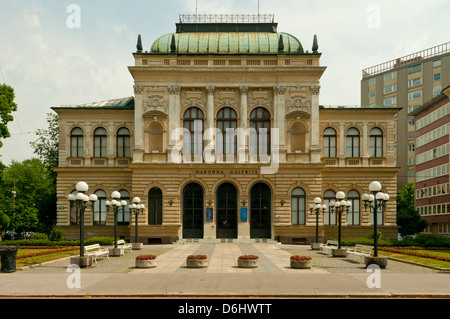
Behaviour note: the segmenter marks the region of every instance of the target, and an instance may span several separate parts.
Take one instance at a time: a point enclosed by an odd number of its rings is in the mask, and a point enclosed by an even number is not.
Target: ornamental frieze
[[[183,90],[183,91],[181,95],[181,104],[183,109],[189,107],[197,107],[204,108],[206,104],[206,98],[203,90],[194,88],[190,89]]]
[[[304,96],[295,96],[290,99],[287,99],[285,103],[286,103],[286,114],[288,114],[294,112],[301,112],[309,114],[311,114],[311,101]]]

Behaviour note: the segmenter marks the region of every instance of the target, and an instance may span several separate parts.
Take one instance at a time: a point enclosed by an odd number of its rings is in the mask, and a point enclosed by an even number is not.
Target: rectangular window
[[[421,64],[417,64],[419,65],[412,66],[408,68],[408,74],[412,74],[418,72],[422,71],[421,70]]]
[[[409,80],[408,83],[408,87],[412,87],[417,86],[422,84],[422,78],[415,78],[417,79]]]
[[[422,90],[418,90],[416,91],[415,91],[408,93],[408,100],[412,100],[414,99],[421,98],[422,96]]]
[[[440,67],[441,65],[441,60],[437,60],[433,61],[433,68]]]
[[[369,94],[369,98],[374,98],[376,95],[376,91],[370,91]]]
[[[441,86],[436,86],[438,87],[434,87],[433,90],[433,95],[436,95],[441,93]]]
[[[384,106],[387,106],[391,105],[396,104],[396,96],[392,97],[386,98],[384,100]]]
[[[438,74],[434,74],[433,77],[433,81],[440,81],[441,79],[441,73],[436,73]]]
[[[376,78],[372,78],[374,79],[370,79],[369,82],[369,87],[377,85],[376,84]]]
[[[384,75],[384,81],[386,81],[396,78],[396,72],[394,71],[395,72],[391,72]]]
[[[391,92],[395,92],[396,90],[396,85],[394,84],[392,85],[391,85],[384,87],[384,94],[391,93]]]

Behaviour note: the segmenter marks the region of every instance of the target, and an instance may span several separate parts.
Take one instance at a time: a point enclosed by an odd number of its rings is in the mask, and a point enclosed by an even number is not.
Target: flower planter
[[[303,256],[292,256],[290,259],[290,264],[291,268],[300,269],[311,269],[312,259],[311,257]]]
[[[156,260],[156,256],[152,255],[141,255],[136,257],[135,264],[136,268],[153,268],[157,266]]]
[[[258,256],[250,255],[243,255],[245,256],[240,256],[238,259],[238,267],[241,268],[257,268],[259,264],[259,258]]]
[[[186,266],[189,268],[204,268],[208,266],[208,261],[207,256],[203,255],[191,255],[187,257],[186,262]]]

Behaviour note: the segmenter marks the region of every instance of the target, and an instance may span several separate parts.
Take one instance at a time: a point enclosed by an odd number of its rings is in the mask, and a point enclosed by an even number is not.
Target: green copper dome
[[[299,40],[293,36],[287,33],[265,32],[187,32],[185,33],[173,33],[167,34],[161,37],[154,42],[151,48],[150,54],[253,54],[300,54],[304,53],[303,48]]]

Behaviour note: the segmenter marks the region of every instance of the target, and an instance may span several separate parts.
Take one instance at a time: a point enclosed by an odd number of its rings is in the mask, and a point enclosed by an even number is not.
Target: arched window
[[[100,158],[102,157],[106,157],[107,155],[106,151],[107,149],[107,133],[105,129],[100,127],[101,128],[97,128],[94,132],[94,157]]]
[[[217,127],[221,132],[221,134],[218,134],[216,138],[216,154],[237,154],[237,138],[236,134],[237,122],[237,115],[235,111],[231,108],[225,107],[220,110],[217,115]]]
[[[271,143],[270,136],[271,132],[270,121],[270,115],[269,111],[264,108],[259,107],[253,110],[250,115],[250,125],[251,129],[250,140],[250,154],[267,155],[271,153],[271,149],[270,147]]]
[[[324,225],[336,225],[336,213],[334,212],[330,212],[329,205],[330,202],[332,201],[336,202],[336,193],[332,190],[328,190],[324,193],[323,200],[324,204],[327,206],[327,210],[324,214]]]
[[[373,128],[370,132],[370,156],[373,157],[383,157],[383,133],[381,129],[377,128]]]
[[[106,222],[107,214],[105,202],[106,202],[106,193],[102,190],[97,190],[94,195],[97,195],[98,199],[95,203],[94,205],[93,224],[94,225],[106,225]]]
[[[291,221],[292,225],[305,225],[306,221],[305,218],[305,207],[306,203],[305,193],[303,189],[301,188],[296,188],[292,191],[291,198]]]
[[[324,130],[323,139],[323,156],[326,157],[336,157],[336,131],[332,128],[328,128]]]
[[[130,157],[130,131],[126,128],[122,128],[118,130],[117,135],[117,157],[123,157],[121,158]]]
[[[351,204],[350,210],[347,214],[347,225],[359,225],[360,223],[360,196],[359,192],[355,190],[352,190],[348,192],[347,196],[347,200],[351,202],[352,206]]]
[[[148,211],[148,224],[151,225],[162,225],[162,191],[158,188],[152,188],[149,193],[149,199],[148,204],[149,202]]]
[[[184,128],[188,130],[189,136],[185,135],[183,139],[184,143],[184,147],[183,150],[184,154],[192,154],[199,155],[203,154],[203,123],[204,115],[202,111],[198,108],[190,108],[185,112],[184,117]]]
[[[130,224],[130,213],[129,209],[130,201],[130,197],[129,192],[125,190],[121,190],[120,192],[121,198],[120,196],[120,201],[125,200],[127,203],[127,205],[119,210],[118,213],[117,217],[118,225],[125,226],[126,226]]]
[[[83,148],[84,150],[84,134],[81,128],[74,128],[71,132],[71,157],[83,157],[84,155]]]
[[[355,128],[350,128],[347,132],[347,157],[354,158],[360,157],[360,138],[359,131]]]

